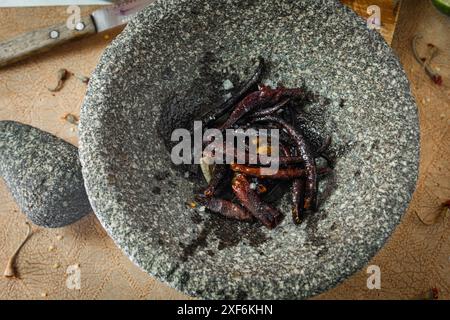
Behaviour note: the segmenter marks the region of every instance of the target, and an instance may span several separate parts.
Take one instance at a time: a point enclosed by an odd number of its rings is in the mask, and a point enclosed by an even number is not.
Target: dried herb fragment
[[[417,48],[417,41],[423,37],[419,35],[413,36],[412,44],[412,48],[413,54],[418,63],[423,67],[426,73],[434,83],[440,86],[444,83],[441,75],[431,67],[431,63],[434,58],[439,54],[438,48],[434,45],[430,43],[427,45],[429,53],[429,58],[424,58],[419,55]]]
[[[69,72],[65,69],[61,68],[63,69],[59,69],[57,73],[57,81],[58,81],[57,85],[53,88],[49,88],[47,89],[51,92],[57,92],[61,90],[63,86],[64,82],[69,76]]]
[[[15,260],[21,249],[30,237],[32,233],[31,224],[30,226],[29,222],[25,222],[28,227],[27,235],[26,236],[22,242],[17,248],[15,252],[13,254],[8,261],[7,265],[3,274],[5,278],[17,278],[17,275],[15,267]]]
[[[58,81],[57,85],[53,88],[46,88],[51,92],[57,92],[61,90],[63,86],[65,80],[67,80],[71,75],[73,76],[80,81],[85,84],[89,83],[90,79],[89,77],[75,73],[70,72],[66,69],[63,68],[58,70],[57,75],[57,81]]]
[[[77,125],[78,125],[79,121],[78,117],[72,114],[68,113],[64,115],[62,119],[70,123],[70,124]]]

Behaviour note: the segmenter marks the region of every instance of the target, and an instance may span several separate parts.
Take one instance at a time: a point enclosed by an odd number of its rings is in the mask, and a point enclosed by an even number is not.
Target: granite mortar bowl
[[[252,1],[232,0],[224,1],[158,1],[139,14],[107,49],[93,75],[82,110],[80,128],[80,152],[87,193],[98,218],[119,247],[142,269],[183,292],[202,298],[295,299],[310,297],[331,288],[364,266],[383,245],[400,220],[408,205],[417,179],[419,152],[419,132],[417,110],[407,79],[397,58],[377,32],[368,30],[364,21],[337,1]],[[263,83],[293,87],[303,85],[329,99],[330,103],[325,108],[313,103],[305,107],[304,114],[308,125],[304,133],[314,144],[330,133],[333,138],[331,151],[337,159],[334,174],[320,185],[321,208],[298,227],[289,220],[289,199],[281,199],[279,207],[288,216],[276,230],[270,231],[258,224],[248,224],[227,220],[210,213],[187,208],[185,204],[199,187],[197,180],[186,178],[184,173],[173,165],[164,142],[177,121],[188,121],[199,109],[217,106],[226,94],[222,84],[229,79],[236,89],[251,76],[257,56],[263,56],[269,64]]]

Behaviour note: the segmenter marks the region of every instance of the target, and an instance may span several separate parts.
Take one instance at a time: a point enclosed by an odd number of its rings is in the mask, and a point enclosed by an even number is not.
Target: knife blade
[[[134,0],[132,1],[128,0],[115,5],[100,9],[92,12],[91,17],[93,20],[96,27],[96,32],[101,32],[127,23],[134,15],[140,11],[155,0]]]
[[[69,28],[66,22],[61,24],[29,32],[4,42],[0,43],[0,68],[5,66],[22,60],[36,54],[48,51],[53,48],[64,43],[101,32],[126,24],[131,19],[140,11],[156,0],[126,0],[117,4],[99,9],[91,13],[91,15],[82,17],[74,26],[74,28]]]

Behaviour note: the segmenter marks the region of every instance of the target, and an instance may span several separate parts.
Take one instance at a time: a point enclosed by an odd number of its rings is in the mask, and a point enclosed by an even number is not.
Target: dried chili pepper
[[[69,72],[65,69],[61,68],[63,69],[59,69],[57,73],[57,85],[53,88],[46,88],[51,92],[57,92],[61,90],[65,80],[69,77]]]
[[[253,221],[253,217],[251,213],[239,205],[227,200],[216,198],[209,198],[206,200],[200,200],[199,202],[203,205],[209,210],[213,212],[217,213],[227,218],[233,219],[241,221],[246,221],[248,222]]]
[[[306,171],[304,169],[296,168],[274,169],[257,167],[250,167],[245,165],[237,164],[232,164],[231,169],[236,172],[242,173],[246,175],[261,178],[279,179],[284,180],[289,180],[300,177],[304,177],[306,175]],[[265,168],[267,172],[262,172]]]
[[[251,115],[253,116],[251,117],[261,117],[271,115],[282,109],[290,100],[291,99],[285,99],[271,107],[257,111]]]
[[[228,170],[226,165],[218,165],[216,164],[214,168],[213,174],[212,178],[204,192],[204,195],[208,197],[213,197],[215,194],[220,184],[225,178],[227,175]]]
[[[233,125],[239,120],[249,113],[270,102],[275,104],[281,101],[286,98],[295,97],[301,98],[305,96],[304,90],[299,88],[293,89],[280,88],[276,89],[272,89],[267,86],[261,86],[259,90],[250,94],[241,101],[235,108],[228,119],[218,128],[221,130],[229,128]]]
[[[304,210],[315,210],[317,206],[317,176],[315,160],[309,145],[301,134],[292,126],[282,119],[278,117],[270,116],[254,119],[254,121],[261,122],[271,122],[279,124],[288,134],[296,145],[298,153],[302,157],[306,172],[305,194],[304,205]]]
[[[255,191],[250,188],[250,184],[246,177],[242,174],[236,174],[233,180],[232,185],[232,189],[237,198],[244,207],[257,219],[264,225],[268,228],[271,229],[278,225],[282,218],[282,214],[278,210],[263,202]]]
[[[268,203],[279,199],[287,186],[287,181],[292,181],[292,216],[295,224],[300,224],[306,210],[317,210],[317,182],[320,176],[331,172],[331,168],[316,168],[315,158],[321,157],[327,160],[329,167],[331,163],[325,152],[331,143],[331,136],[325,139],[323,145],[316,150],[311,149],[310,145],[297,129],[298,125],[297,120],[302,117],[295,108],[294,103],[299,103],[315,101],[322,103],[321,97],[302,88],[287,89],[282,87],[275,89],[263,85],[259,86],[259,90],[245,95],[256,82],[252,81],[261,75],[261,68],[239,93],[226,102],[216,111],[208,113],[204,118],[208,125],[213,124],[220,118],[230,111],[229,115],[222,124],[212,127],[221,131],[228,128],[253,129],[255,123],[263,122],[265,129],[281,129],[280,142],[280,157],[265,158],[274,151],[268,140],[261,144],[260,137],[273,138],[272,134],[244,132],[245,139],[237,142],[246,147],[242,150],[228,149],[226,142],[220,148],[214,147],[214,156],[226,156],[226,160],[233,160],[230,165],[216,165],[216,170],[208,186],[200,197],[207,208],[226,216],[245,220],[245,214],[242,210],[252,215],[268,228],[274,228],[282,220],[282,214]],[[223,184],[230,168],[235,173],[231,185],[231,189],[236,199],[241,205],[219,198],[221,192],[226,190],[218,190],[219,185]],[[279,165],[276,170],[268,167],[267,160]],[[203,140],[204,147],[208,144],[210,139],[206,136]],[[251,154],[251,150],[256,150],[255,154]],[[227,200],[228,194],[223,194]]]
[[[261,79],[265,68],[265,62],[263,58],[259,56],[258,61],[258,65],[253,75],[242,87],[237,94],[233,96],[216,109],[209,112],[205,115],[202,118],[206,126],[208,127],[233,108],[244,96],[251,88],[257,85]]]

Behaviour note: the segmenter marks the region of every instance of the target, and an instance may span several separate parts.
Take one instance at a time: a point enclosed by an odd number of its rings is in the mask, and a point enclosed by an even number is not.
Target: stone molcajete
[[[91,79],[80,117],[80,154],[87,193],[96,215],[116,243],[141,268],[165,282],[189,294],[205,298],[306,298],[329,289],[363,267],[383,245],[398,224],[410,201],[417,178],[419,154],[419,131],[417,109],[406,77],[396,56],[378,33],[367,28],[366,22],[338,1],[293,0],[224,1],[174,0],[156,2],[138,15],[104,53]],[[261,83],[296,88],[304,86],[331,101],[326,107],[313,103],[305,107],[303,132],[310,141],[331,135],[333,143],[329,150],[337,157],[331,187],[319,186],[320,210],[298,226],[285,219],[275,230],[267,230],[260,225],[236,222],[185,206],[199,186],[195,179],[185,178],[194,171],[175,169],[164,141],[177,125],[189,126],[198,112],[220,105],[228,93],[223,84],[232,81],[231,91],[237,90],[252,76],[255,61],[260,55],[269,63]],[[279,209],[288,217],[291,209],[289,197],[280,200]]]
[[[92,211],[85,191],[78,154],[78,148],[50,134],[27,125],[11,121],[0,121],[0,174],[21,209],[35,225],[52,228],[63,227],[76,221]]]

